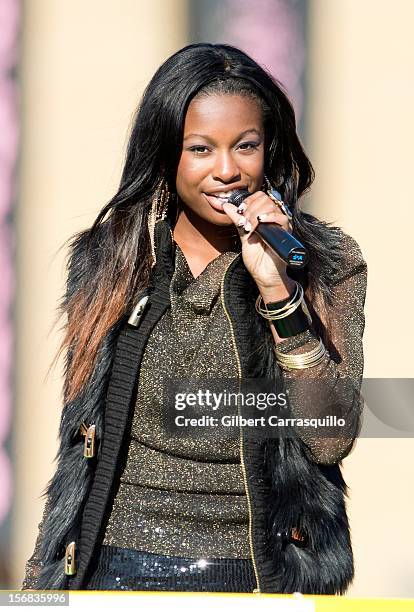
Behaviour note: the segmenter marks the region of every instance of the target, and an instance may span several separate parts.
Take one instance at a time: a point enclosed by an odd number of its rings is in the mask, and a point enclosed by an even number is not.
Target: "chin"
[[[234,225],[231,219],[223,212],[213,211],[209,211],[208,214],[199,215],[203,220],[215,225],[224,226],[232,226]]]
[[[197,208],[188,206],[187,204],[184,204],[185,208],[187,212],[187,215],[190,220],[196,216],[203,220],[204,222],[208,222],[216,225],[225,226],[230,226],[234,225],[231,219],[227,216],[225,212],[221,210],[216,210],[211,207],[207,201],[205,201]]]

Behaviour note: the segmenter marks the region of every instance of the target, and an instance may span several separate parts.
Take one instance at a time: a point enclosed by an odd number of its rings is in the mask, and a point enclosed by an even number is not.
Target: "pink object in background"
[[[216,22],[222,23],[221,41],[239,47],[265,68],[275,78],[280,81],[294,107],[298,124],[301,118],[303,110],[303,89],[301,83],[302,76],[305,68],[305,60],[306,56],[301,13],[296,3],[291,0],[224,0],[216,10],[221,14],[216,16]]]
[[[14,229],[10,220],[16,193],[15,177],[19,138],[18,115],[18,89],[14,74],[17,68],[20,7],[18,0],[1,0],[0,5],[0,177],[0,379],[0,445],[4,445],[10,433],[12,398],[13,332],[12,323],[12,312],[15,283],[13,264],[14,252]],[[0,505],[0,524],[10,511],[12,493],[12,479],[10,461],[5,450],[0,448],[0,480],[1,484]]]

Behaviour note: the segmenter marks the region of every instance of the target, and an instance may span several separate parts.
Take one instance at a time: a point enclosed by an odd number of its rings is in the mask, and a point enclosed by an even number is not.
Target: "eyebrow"
[[[238,140],[239,140],[249,133],[255,133],[259,136],[261,136],[260,132],[256,129],[255,128],[251,128],[246,130],[241,133],[237,139]],[[203,138],[211,142],[213,142],[213,141],[209,136],[200,134],[193,133],[188,135],[184,138],[184,141],[194,136]]]

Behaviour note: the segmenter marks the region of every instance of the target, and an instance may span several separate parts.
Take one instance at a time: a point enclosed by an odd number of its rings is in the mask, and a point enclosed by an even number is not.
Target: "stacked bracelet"
[[[327,353],[326,349],[321,339],[320,339],[317,347],[305,353],[298,355],[291,355],[282,353],[277,350],[277,345],[274,349],[277,361],[280,366],[290,369],[303,369],[315,366],[322,362]]]
[[[256,311],[266,319],[271,320],[280,338],[286,338],[300,333],[309,329],[312,323],[312,320],[304,299],[304,292],[302,286],[296,282],[295,290],[291,296],[281,302],[267,303],[264,308],[261,307],[262,297],[260,294],[256,301]]]
[[[256,311],[266,319],[271,320],[280,338],[284,338],[296,335],[309,329],[312,323],[312,319],[304,299],[304,292],[302,286],[296,282],[295,292],[285,300],[266,304],[264,309],[261,306],[262,297],[259,295],[256,301]],[[322,362],[327,354],[327,351],[321,339],[319,339],[319,343],[317,347],[305,353],[293,355],[287,354],[277,350],[277,346],[274,347],[277,362],[282,367],[289,369],[303,369],[315,366]]]

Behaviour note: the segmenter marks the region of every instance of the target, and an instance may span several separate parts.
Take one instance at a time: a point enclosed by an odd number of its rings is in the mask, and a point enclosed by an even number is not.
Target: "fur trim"
[[[59,432],[60,443],[57,455],[57,469],[46,489],[47,498],[50,509],[46,516],[42,526],[43,536],[39,544],[38,556],[42,561],[36,588],[52,589],[67,588],[67,577],[64,573],[64,557],[66,546],[73,539],[79,528],[82,512],[92,481],[97,458],[87,459],[83,456],[84,440],[79,431],[81,422],[96,425],[97,456],[99,456],[99,443],[103,430],[103,410],[118,331],[123,322],[123,318],[109,331],[100,348],[94,371],[82,395],[75,400],[66,404],[62,411]],[[88,233],[83,231],[73,243],[68,269],[67,287],[63,302],[63,307],[93,273],[94,259],[84,257],[88,241]],[[65,369],[65,381],[67,374],[70,361],[70,351],[68,351]],[[89,268],[84,265],[87,260]]]

